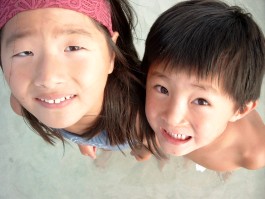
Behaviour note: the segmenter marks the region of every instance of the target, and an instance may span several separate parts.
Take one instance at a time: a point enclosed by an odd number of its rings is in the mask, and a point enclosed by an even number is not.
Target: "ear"
[[[14,96],[12,93],[10,96],[10,104],[12,109],[17,115],[21,116],[22,114],[22,109],[20,104]]]
[[[245,116],[257,107],[258,103],[257,99],[256,101],[251,101],[246,104],[243,110],[242,109],[238,109],[234,115],[233,115],[229,121],[232,122],[234,122],[244,117]]]
[[[111,67],[109,69],[109,74],[113,72],[115,60],[115,53],[112,53],[111,62]],[[114,44],[116,44],[117,40],[119,36],[119,33],[117,32],[113,32],[113,34],[111,38]]]
[[[114,43],[116,44],[117,40],[119,36],[119,33],[117,32],[113,32],[113,34],[111,38]]]

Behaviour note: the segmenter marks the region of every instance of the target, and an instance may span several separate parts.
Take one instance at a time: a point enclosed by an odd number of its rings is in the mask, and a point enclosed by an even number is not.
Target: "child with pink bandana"
[[[133,42],[132,34],[133,24],[133,17],[132,10],[128,2],[123,0],[78,0],[74,1],[62,0],[0,0],[1,61],[1,67],[11,92],[11,105],[16,113],[22,115],[31,128],[50,144],[54,144],[56,138],[63,140],[67,138],[78,144],[83,154],[96,158],[96,147],[108,150],[121,150],[130,147],[134,149],[140,146],[141,142],[137,136],[138,132],[148,128],[138,94],[143,89],[136,75],[140,63]],[[85,153],[82,149],[83,145],[87,145],[89,150]]]

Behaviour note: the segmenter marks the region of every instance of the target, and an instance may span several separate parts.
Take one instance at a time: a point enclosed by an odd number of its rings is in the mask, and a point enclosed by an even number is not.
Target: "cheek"
[[[10,89],[10,90],[17,99],[22,103],[22,101],[24,101],[27,95],[25,95],[27,89],[30,82],[30,71],[25,71],[15,70],[15,67],[13,66],[9,66],[3,68],[5,80],[7,83]]]
[[[3,68],[4,77],[7,83],[9,84],[10,82],[11,73],[10,69],[7,69]]]
[[[146,97],[146,101],[145,110],[146,116],[148,121],[152,128],[158,121],[155,121],[158,119],[159,113],[159,108],[157,103],[152,96],[153,95],[147,94]]]
[[[10,88],[12,88],[15,83],[16,85],[16,81],[13,81],[17,78],[14,77],[15,75],[13,71],[12,72],[12,67],[3,67],[3,69],[4,77],[6,81]]]
[[[149,122],[150,123],[152,113],[151,104],[149,100],[146,100],[145,108],[145,112],[147,119]]]
[[[224,132],[225,129],[227,125],[227,121],[218,120],[218,118],[207,118],[200,117],[202,118],[198,119],[196,123],[194,123],[194,129],[196,129],[197,135],[201,138],[199,139],[211,140],[211,138],[214,139]]]
[[[21,65],[19,65],[10,58],[6,58],[10,56],[9,54],[8,54],[4,56],[6,56],[7,57],[2,59],[2,63],[3,71],[5,79],[9,86],[10,86],[17,83],[19,80],[20,79],[24,76],[23,71],[19,71]],[[24,71],[25,74],[28,74],[28,71]]]
[[[153,127],[152,123],[153,125],[153,119],[154,121],[153,117],[154,119],[153,114],[151,110],[152,110],[150,106],[151,105],[146,105],[145,108],[145,112],[148,123]]]
[[[30,71],[28,71],[28,73],[21,72],[17,70],[14,70],[14,67],[12,66],[8,68],[4,71],[5,75],[5,78],[7,82],[11,88],[16,87],[21,87],[27,83],[29,80],[30,82]]]
[[[4,55],[1,54],[1,60],[2,68],[4,75],[4,76],[6,80],[9,79],[11,68],[11,64],[6,61],[8,60],[6,60]]]
[[[79,61],[78,66],[77,68],[73,69],[72,74],[76,74],[83,78],[89,77],[91,80],[92,81],[95,79],[106,79],[106,78],[109,74],[110,69],[111,71],[111,62],[108,60],[106,60],[101,57],[97,54],[95,53],[86,58]],[[73,65],[78,65],[75,63],[73,63]]]
[[[149,91],[148,92],[148,88],[147,87],[146,92],[145,107],[145,108],[146,115],[149,115],[152,109],[151,108],[153,101],[152,103],[152,98]]]
[[[232,117],[233,113],[232,107],[227,106],[225,110],[220,111],[218,115],[217,113],[212,123],[215,125],[212,128],[217,131],[217,132],[222,133],[224,132],[229,122],[229,119]]]
[[[100,72],[92,70],[84,70],[79,72],[75,75],[75,79],[80,83],[80,86],[85,88],[94,90],[96,92],[105,88],[108,75],[109,74],[103,73],[105,72]]]

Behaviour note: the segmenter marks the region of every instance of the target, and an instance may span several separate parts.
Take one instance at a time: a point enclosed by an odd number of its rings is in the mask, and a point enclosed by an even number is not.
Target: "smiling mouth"
[[[69,100],[73,98],[74,98],[75,95],[68,95],[70,96],[61,97],[63,98],[52,99],[48,99],[38,98],[38,100],[39,100],[46,103],[51,104],[59,104],[67,100]]]
[[[172,133],[167,131],[164,129],[163,128],[164,133],[165,133],[169,136],[177,140],[184,141],[186,141],[192,138],[193,137],[189,136],[182,134],[177,133],[176,135],[176,133]]]

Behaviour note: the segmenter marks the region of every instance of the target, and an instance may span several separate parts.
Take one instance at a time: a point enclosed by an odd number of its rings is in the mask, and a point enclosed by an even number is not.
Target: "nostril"
[[[63,84],[63,81],[58,81],[51,79],[47,79],[45,80],[41,80],[35,81],[35,85],[38,87],[47,88],[53,88]]]

